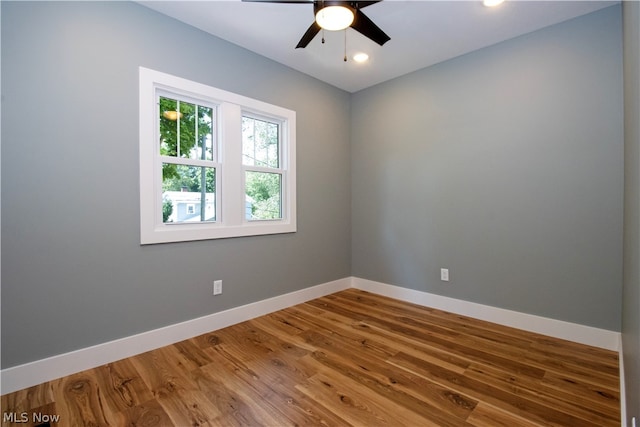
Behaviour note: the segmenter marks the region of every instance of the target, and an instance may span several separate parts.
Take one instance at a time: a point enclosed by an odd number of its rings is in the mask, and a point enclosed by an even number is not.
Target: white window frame
[[[139,67],[139,120],[140,206],[141,244],[150,244],[296,232],[296,115],[294,111],[158,71]],[[216,205],[217,213],[215,222],[165,224],[162,220],[162,161],[158,147],[159,135],[157,100],[157,91],[188,97],[202,103],[216,106],[214,124],[218,146],[216,164]],[[282,192],[281,196],[282,218],[277,220],[246,220],[245,202],[244,171],[242,160],[242,113],[261,116],[281,123],[281,154]]]

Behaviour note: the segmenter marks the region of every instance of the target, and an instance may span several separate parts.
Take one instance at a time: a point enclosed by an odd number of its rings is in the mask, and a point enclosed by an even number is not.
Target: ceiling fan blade
[[[356,9],[355,17],[351,27],[365,36],[382,46],[388,41],[390,40],[390,37],[383,31],[365,15],[360,9]]]
[[[321,27],[314,21],[302,37],[295,48],[305,48],[317,34],[321,29]]]
[[[371,1],[352,1],[348,3],[352,4],[350,5],[356,9],[360,9],[382,1],[383,0],[373,0]]]

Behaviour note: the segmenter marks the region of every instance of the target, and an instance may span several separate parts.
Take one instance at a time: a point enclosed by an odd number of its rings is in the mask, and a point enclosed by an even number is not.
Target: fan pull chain
[[[322,29],[322,44],[325,44],[325,39],[324,34],[325,36],[325,31],[326,30]]]
[[[344,62],[347,62],[347,31],[345,28],[344,33]]]

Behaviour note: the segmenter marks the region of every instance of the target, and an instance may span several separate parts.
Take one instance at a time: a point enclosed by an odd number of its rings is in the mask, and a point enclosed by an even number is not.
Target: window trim
[[[296,112],[288,109],[147,68],[139,67],[139,147],[140,177],[140,239],[142,245],[160,243],[214,239],[296,232]],[[162,160],[156,143],[158,139],[156,103],[157,91],[173,94],[216,106],[215,135],[217,145],[216,208],[219,212],[215,222],[168,224],[162,223]],[[241,120],[244,113],[278,121],[281,125],[281,165],[279,170],[282,174],[282,219],[245,221],[245,205],[244,170],[242,162],[242,137]]]

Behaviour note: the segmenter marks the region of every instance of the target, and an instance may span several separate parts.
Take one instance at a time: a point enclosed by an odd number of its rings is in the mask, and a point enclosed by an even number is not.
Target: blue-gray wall
[[[2,368],[9,367],[160,327],[344,277],[350,276],[349,94],[131,2],[2,3]],[[140,247],[138,171],[138,66],[170,73],[297,111],[298,232],[294,234]],[[212,280],[223,279],[224,291],[221,297],[212,297]]]
[[[352,272],[355,276],[489,305],[620,332],[621,315],[623,186],[623,127],[621,6],[613,7],[489,47],[356,93],[352,98]],[[440,268],[450,268],[450,283],[440,282]]]
[[[635,416],[640,424],[640,1],[628,1],[623,3],[624,51],[624,67],[625,143],[625,180],[624,267],[622,322],[623,355],[625,372],[627,423],[631,427],[631,417]]]

